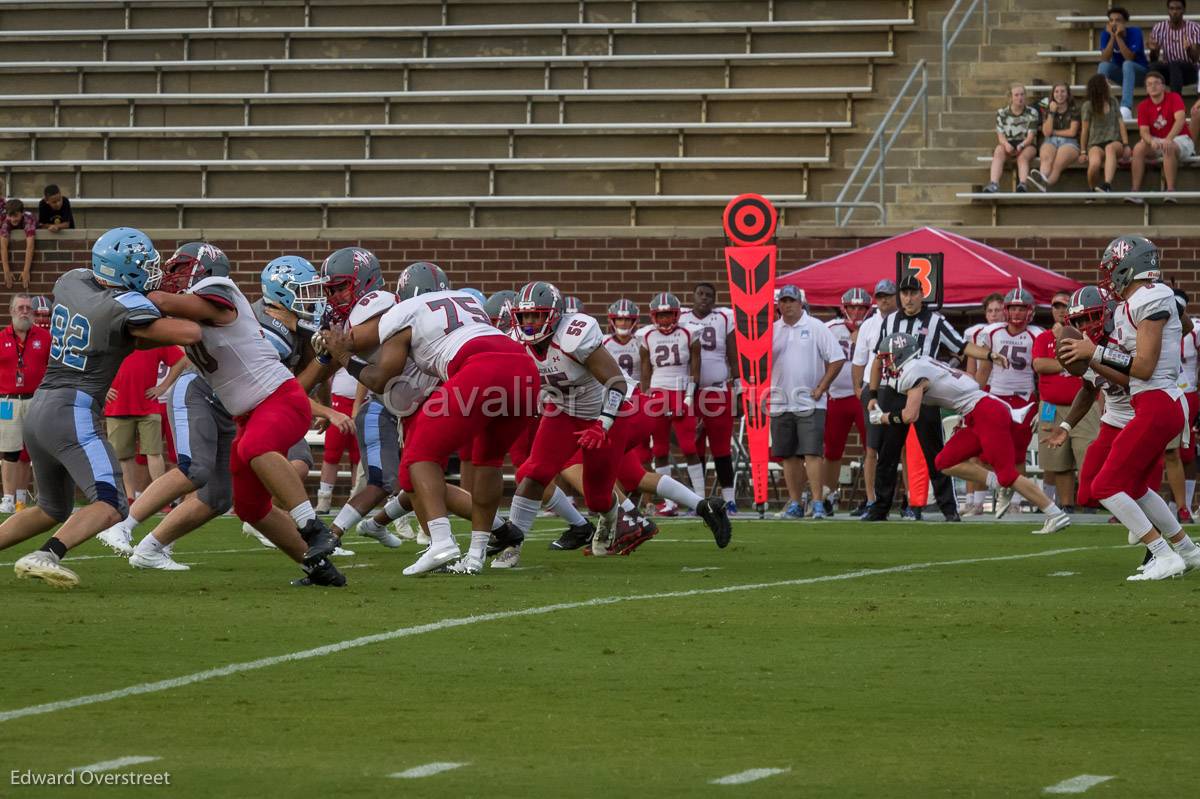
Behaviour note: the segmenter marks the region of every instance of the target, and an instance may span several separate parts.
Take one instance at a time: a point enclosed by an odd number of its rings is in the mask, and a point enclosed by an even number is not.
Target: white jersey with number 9
[[[628,381],[637,384],[640,380],[640,347],[636,335],[630,337],[626,342],[622,343],[612,335],[608,335],[604,339],[603,345],[616,361]]]

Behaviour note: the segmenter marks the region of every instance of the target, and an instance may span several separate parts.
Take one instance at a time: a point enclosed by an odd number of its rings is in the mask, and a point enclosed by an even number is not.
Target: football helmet
[[[481,307],[486,304],[486,297],[480,290],[469,287],[460,289],[461,292],[468,294],[475,298]]]
[[[225,253],[216,246],[203,242],[190,242],[180,246],[175,252],[163,265],[163,276],[161,280],[160,290],[171,293],[178,293],[186,291],[203,278],[213,276],[228,277],[230,273],[230,263]]]
[[[326,310],[326,300],[324,290],[324,280],[309,261],[299,256],[287,255],[271,260],[261,273],[260,279],[264,300],[292,311],[301,319],[308,321],[320,321]]]
[[[676,296],[668,292],[662,292],[653,296],[650,302],[648,312],[652,321],[661,333],[668,334],[676,330],[681,311],[681,304]]]
[[[1098,343],[1112,332],[1112,312],[1115,308],[1116,302],[1110,299],[1096,286],[1087,285],[1077,290],[1071,296],[1068,312],[1068,319],[1071,325],[1077,328],[1094,343]]]
[[[634,334],[640,315],[640,310],[637,305],[628,299],[622,298],[611,304],[608,309],[608,317],[611,329],[614,335],[626,339]]]
[[[120,227],[109,230],[100,236],[92,248],[92,268],[96,277],[108,284],[145,294],[158,288],[162,277],[160,266],[161,257],[148,236],[143,232],[134,228]]]
[[[1004,298],[1005,311],[1008,324],[1020,328],[1026,327],[1032,320],[1035,309],[1035,304],[1032,293],[1019,287],[1009,291]]]
[[[848,290],[841,297],[841,311],[848,327],[852,332],[865,319],[869,312],[872,304],[871,298],[865,289],[856,287]]]
[[[50,299],[43,295],[38,295],[33,297],[32,302],[34,313],[35,324],[48,330],[50,326],[51,306]]]
[[[1099,267],[1100,277],[1098,288],[1122,297],[1126,289],[1136,280],[1159,280],[1161,276],[1161,262],[1157,247],[1148,239],[1139,235],[1126,235],[1113,239],[1103,253]]]
[[[898,376],[901,368],[908,362],[920,354],[920,345],[915,337],[907,333],[897,332],[888,337],[881,342],[878,356],[881,362],[881,368],[885,375],[893,378]]]
[[[564,314],[568,315],[578,313],[584,313],[584,306],[582,302],[578,297],[572,296],[568,296],[564,298]]]
[[[564,314],[565,302],[563,297],[556,287],[546,281],[535,281],[527,284],[520,289],[513,311],[516,329],[522,341],[531,344],[536,344],[552,336]]]
[[[450,281],[442,269],[433,263],[421,261],[411,264],[403,270],[398,280],[396,292],[401,302],[421,294],[451,289]]]
[[[334,323],[344,323],[356,303],[367,294],[383,287],[384,282],[378,258],[371,251],[357,247],[346,247],[333,252],[323,261],[320,271],[328,314]]]
[[[484,308],[491,319],[493,325],[503,332],[507,332],[512,329],[514,323],[512,315],[518,293],[513,290],[506,289],[497,292],[490,296],[484,304]]]

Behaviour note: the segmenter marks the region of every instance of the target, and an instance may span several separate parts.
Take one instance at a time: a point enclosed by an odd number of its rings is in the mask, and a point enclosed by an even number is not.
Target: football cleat
[[[611,546],[611,553],[627,556],[658,533],[658,528],[650,520],[638,515],[623,515],[618,524],[617,535]]]
[[[495,557],[510,547],[519,546],[523,543],[525,535],[507,520],[502,526],[491,533],[486,551],[487,557]]]
[[[314,518],[309,520],[299,532],[308,547],[303,557],[303,564],[311,566],[332,555],[338,548],[339,540],[320,519]]]
[[[359,535],[377,540],[381,544],[389,548],[399,548],[403,542],[401,538],[388,530],[386,526],[376,522],[371,518],[364,518],[358,523],[356,530]]]
[[[409,566],[403,569],[403,575],[408,576],[415,576],[432,571],[459,559],[463,555],[457,543],[452,539],[437,549],[432,545],[421,552],[419,558]]]
[[[655,509],[655,515],[666,517],[674,517],[678,515],[677,505],[668,500],[660,503]]]
[[[453,574],[467,575],[468,574],[478,574],[482,571],[483,565],[481,560],[469,554],[452,564],[446,567],[446,571]]]
[[[167,551],[162,550],[155,552],[149,552],[135,551],[129,558],[130,565],[136,568],[172,571],[182,571],[191,569],[188,565],[175,561]]]
[[[584,546],[595,536],[599,536],[603,540],[611,540],[612,532],[607,526],[603,514],[600,518],[601,523],[599,528],[586,519],[583,524],[571,526],[557,539],[549,543],[549,548],[557,550],[574,550]]]
[[[1182,524],[1189,524],[1193,523],[1193,518],[1189,510],[1185,507],[1179,509],[1177,515],[1178,521]]]
[[[355,552],[351,550],[345,549],[338,545],[334,550],[331,555],[331,557],[347,557],[354,556]]]
[[[414,511],[410,511],[397,518],[393,524],[393,528],[397,536],[403,540],[419,540],[420,535],[423,535]],[[423,542],[427,545],[428,541]]]
[[[423,528],[418,528],[415,541],[418,545],[428,547],[431,543],[431,539],[428,534]]]
[[[798,502],[794,501],[790,501],[784,509],[775,514],[775,519],[802,519],[804,516],[804,510],[802,505]]]
[[[522,545],[516,544],[505,549],[492,559],[491,564],[491,568],[503,569],[514,568],[519,565]]]
[[[712,533],[718,548],[725,548],[731,540],[731,525],[725,513],[723,505],[718,501],[703,498],[695,510]]]
[[[75,572],[60,565],[60,560],[56,554],[46,551],[38,550],[24,556],[14,563],[14,572],[18,578],[30,578],[39,579],[53,587],[67,589],[75,587],[80,581],[78,576]]]
[[[11,514],[16,512],[16,503],[12,497],[3,497],[0,501],[0,514]]]
[[[1047,517],[1046,521],[1040,529],[1031,532],[1035,535],[1042,535],[1054,533],[1066,528],[1072,523],[1069,514],[1061,511],[1059,514]]]
[[[998,489],[996,496],[994,517],[999,520],[1008,512],[1012,505],[1015,493],[1014,489],[1010,487],[1002,487]]]
[[[270,548],[277,548],[277,546],[248,522],[242,524],[242,531],[244,535],[255,539],[265,547]]]
[[[97,536],[97,540],[117,554],[129,558],[134,552],[131,534],[119,524],[102,531]]]
[[[317,503],[314,509],[317,514],[330,514],[332,499],[332,494],[326,494],[318,493]]]
[[[1185,570],[1187,573],[1200,567],[1200,548],[1193,548],[1189,553],[1185,554],[1180,553],[1181,558],[1184,560],[1185,566]]]
[[[1181,576],[1186,570],[1187,566],[1183,558],[1173,551],[1169,551],[1162,556],[1156,556],[1139,572],[1127,577],[1127,581],[1152,581],[1166,579]]]
[[[735,501],[729,500],[725,504],[726,515],[731,517],[736,516],[740,513],[737,505]]]
[[[345,577],[327,558],[310,567],[303,567],[306,572],[305,577],[291,581],[292,586],[303,587],[313,586],[324,587],[343,587],[348,583]]]

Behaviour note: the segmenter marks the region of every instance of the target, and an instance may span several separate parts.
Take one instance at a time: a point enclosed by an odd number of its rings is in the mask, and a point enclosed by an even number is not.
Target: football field
[[[720,551],[698,520],[663,521],[661,535],[627,558],[596,559],[546,548],[562,524],[540,519],[517,571],[402,578],[418,547],[386,550],[366,538],[347,537],[355,557],[337,560],[351,582],[342,591],[290,588],[298,569],[223,520],[179,542],[175,558],[194,567],[187,573],[137,572],[92,541],[67,558],[83,584],[69,593],[13,578],[11,565],[33,542],[0,555],[3,673],[0,688],[0,796],[594,796],[1017,797],[1069,792],[1093,796],[1187,796],[1195,792],[1196,709],[1190,686],[1200,657],[1200,575],[1157,583],[1125,583],[1141,556],[1116,525],[1078,525],[1050,537],[1029,535],[1040,522],[983,524],[734,521],[734,543]],[[169,786],[102,786],[31,786],[25,781],[95,765],[89,777],[169,773]]]

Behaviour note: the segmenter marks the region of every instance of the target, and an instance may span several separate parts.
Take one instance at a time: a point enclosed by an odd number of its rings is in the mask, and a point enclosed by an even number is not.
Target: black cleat
[[[509,521],[505,521],[501,527],[491,533],[486,552],[487,557],[493,557],[508,548],[514,546],[518,546],[523,543],[525,535]]]
[[[339,545],[339,540],[320,519],[313,518],[299,531],[308,548],[303,557],[303,565],[308,566],[313,566],[323,559],[329,557]]]
[[[872,507],[860,517],[860,520],[866,522],[875,522],[888,521],[888,511],[881,508]]]
[[[718,548],[725,548],[731,540],[731,525],[725,511],[723,503],[706,498],[701,500],[696,509],[697,514],[701,517],[712,533]]]
[[[305,577],[292,581],[291,585],[299,587],[317,586],[324,587],[344,587],[347,583],[345,576],[327,559],[323,559],[311,567],[304,567],[307,573]]]
[[[574,550],[584,546],[590,542],[596,530],[595,526],[589,521],[585,519],[583,524],[571,526],[556,539],[549,544],[549,548],[556,550]]]
[[[824,510],[826,517],[832,517],[835,511],[834,504],[831,498],[822,500]]]

